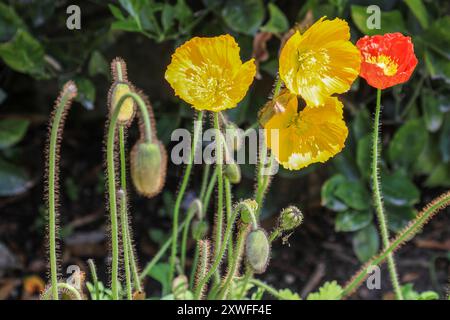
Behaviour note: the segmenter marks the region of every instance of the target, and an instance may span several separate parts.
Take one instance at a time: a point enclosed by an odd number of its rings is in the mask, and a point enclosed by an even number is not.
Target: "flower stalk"
[[[56,240],[57,236],[58,203],[57,198],[59,168],[58,167],[58,160],[63,130],[67,113],[72,101],[77,96],[77,89],[74,83],[69,80],[64,86],[56,102],[52,119],[50,121],[50,134],[48,140],[47,172],[48,214],[49,240],[50,271],[51,283],[51,298],[58,301],[58,272]]]
[[[381,89],[377,89],[377,93],[374,128],[373,134],[372,155],[372,184],[375,206],[380,229],[381,236],[384,249],[386,249],[389,245],[389,236],[386,217],[382,200],[378,166],[379,157],[381,150],[379,139],[380,124],[381,104]],[[393,255],[394,254],[390,253],[387,256],[389,273],[392,285],[397,299],[399,300],[403,300],[403,298],[399,283],[396,267]]]

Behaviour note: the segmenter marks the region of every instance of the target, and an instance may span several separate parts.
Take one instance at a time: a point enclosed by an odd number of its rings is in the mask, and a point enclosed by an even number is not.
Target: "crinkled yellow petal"
[[[256,73],[256,69],[253,58],[242,65],[239,53],[240,49],[234,38],[229,35],[224,35],[219,37],[205,38],[196,37],[188,41],[178,48],[172,56],[172,60],[165,73],[165,77],[174,90],[175,94],[199,110],[218,111],[235,107],[244,97]]]
[[[328,97],[322,106],[306,106],[299,114],[294,114],[287,109],[286,114],[274,116],[274,119],[267,122],[265,129],[278,129],[278,139],[271,137],[266,134],[268,147],[271,149],[279,163],[285,168],[291,170],[298,170],[316,162],[324,162],[341,151],[344,146],[348,134],[348,130],[343,119],[343,104],[336,98],[332,97]]]
[[[361,59],[359,51],[349,40],[350,36],[348,24],[343,20],[339,19],[329,20],[322,18],[313,25],[302,35],[297,31],[285,44],[280,54],[279,65],[279,74],[286,86],[291,92],[301,96],[310,106],[322,105],[327,97],[336,93],[342,93],[348,91],[359,73]]]

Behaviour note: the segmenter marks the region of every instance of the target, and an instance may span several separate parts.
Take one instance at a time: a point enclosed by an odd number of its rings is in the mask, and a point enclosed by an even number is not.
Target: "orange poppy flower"
[[[384,35],[366,36],[358,40],[356,44],[362,55],[362,61],[360,75],[372,86],[379,89],[384,89],[408,81],[418,62],[414,52],[414,47],[410,37],[405,36],[400,33],[389,33]]]

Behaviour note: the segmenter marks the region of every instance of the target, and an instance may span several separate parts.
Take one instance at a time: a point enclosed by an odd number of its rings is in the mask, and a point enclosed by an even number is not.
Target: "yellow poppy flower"
[[[254,78],[256,70],[254,58],[242,64],[239,54],[240,48],[232,36],[228,35],[217,36],[219,37],[205,38],[196,37],[188,41],[178,48],[172,56],[172,60],[165,73],[165,78],[174,90],[175,94],[198,110],[207,110],[216,112],[235,107],[245,96]]]
[[[274,116],[264,124],[265,134],[267,146],[271,149],[278,162],[285,168],[291,170],[298,170],[316,162],[324,162],[338,153],[342,150],[348,134],[348,130],[343,119],[343,105],[336,97],[328,97],[324,99],[324,104],[319,106],[313,106],[307,105],[302,111],[298,112],[298,101],[296,95],[289,93],[282,93],[277,99],[281,97],[285,103],[281,112],[276,112]]]
[[[302,34],[298,31],[288,39],[280,54],[279,63],[279,74],[286,86],[291,92],[302,96],[308,105],[315,106],[323,104],[326,98],[335,93],[343,93],[349,90],[353,82],[359,74],[361,59],[358,49],[349,41],[350,37],[349,27],[346,21],[337,18],[330,21],[323,17]]]

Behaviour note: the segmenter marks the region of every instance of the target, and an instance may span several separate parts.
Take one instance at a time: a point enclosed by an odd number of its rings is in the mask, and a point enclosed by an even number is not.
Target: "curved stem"
[[[116,189],[116,182],[114,152],[115,135],[119,112],[126,99],[131,98],[136,102],[142,114],[143,122],[148,122],[149,127],[146,126],[146,137],[147,141],[151,141],[151,128],[147,109],[145,103],[139,95],[135,93],[125,93],[120,99],[114,109],[109,125],[107,139],[107,171],[108,185],[109,207],[110,213],[111,233],[112,255],[111,280],[111,284],[112,298],[117,301],[119,297],[118,286],[118,267],[119,255],[118,232],[117,210]]]
[[[66,283],[62,282],[57,284],[55,287],[58,292],[60,289],[67,290],[75,299],[72,300],[82,300],[82,298],[80,292],[72,286]],[[53,299],[54,301],[53,294],[53,286],[51,291],[49,290],[43,293],[41,297],[41,300],[48,300]]]
[[[379,155],[381,151],[381,147],[379,141],[380,120],[381,106],[381,89],[377,89],[377,95],[375,116],[372,151],[372,181],[373,193],[377,216],[380,227],[380,231],[384,250],[389,246],[389,236],[385,214],[381,194],[381,187],[379,177],[378,165]],[[403,298],[400,287],[394,259],[392,253],[387,255],[388,263],[388,267],[393,288],[397,299],[399,300],[403,300]]]
[[[369,271],[372,266],[378,265],[385,261],[394,251],[407,241],[411,240],[416,233],[420,231],[427,222],[436,214],[441,210],[450,205],[450,192],[447,192],[434,200],[423,209],[409,225],[399,232],[395,239],[391,241],[387,247],[378,255],[364,265],[352,278],[344,288],[343,291],[342,297],[346,297],[356,290],[369,275]]]
[[[273,296],[281,300],[285,300],[285,298],[283,296],[279,294],[278,290],[277,290],[266,283],[261,281],[257,279],[252,278],[251,280],[250,278],[250,283],[251,283],[263,289],[269,293]]]
[[[210,168],[211,166],[210,164],[206,164],[204,168],[203,173],[202,182],[199,197],[199,199],[203,200],[206,190],[208,182]]]
[[[56,163],[57,159],[58,137],[59,128],[63,117],[65,107],[70,98],[69,93],[65,93],[62,97],[57,106],[56,112],[52,123],[50,136],[48,174],[48,200],[49,222],[49,245],[50,265],[50,269],[52,292],[52,299],[58,300],[58,290],[57,285],[58,281],[57,276],[57,265],[56,242]]]
[[[197,119],[194,123],[194,133],[189,160],[185,170],[180,189],[177,196],[174,208],[173,218],[172,237],[172,243],[170,260],[169,279],[169,283],[171,283],[173,279],[175,271],[175,265],[177,252],[178,232],[178,225],[179,213],[184,194],[186,190],[191,172],[198,141],[199,137],[199,133],[202,127],[203,112],[199,110]],[[199,125],[195,125],[198,121]]]

